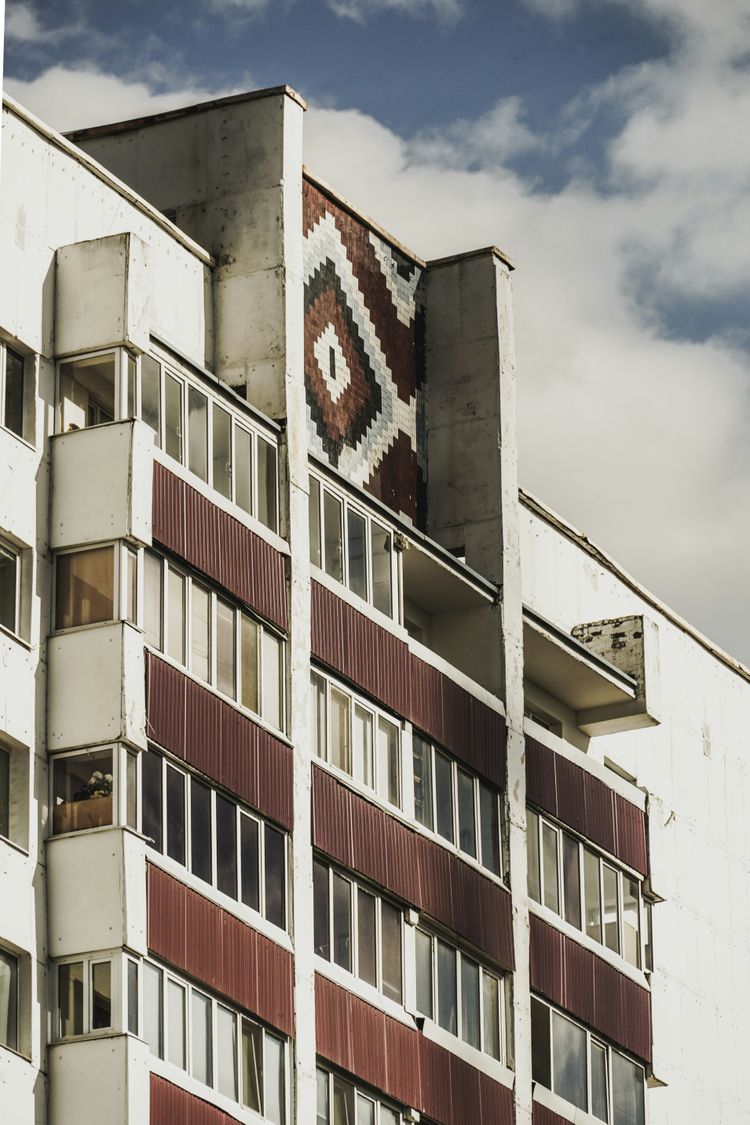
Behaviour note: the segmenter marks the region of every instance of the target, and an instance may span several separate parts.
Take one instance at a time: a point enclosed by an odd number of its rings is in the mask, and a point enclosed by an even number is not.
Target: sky
[[[306,97],[305,160],[309,167],[425,259],[496,243],[514,260],[514,307],[518,384],[520,482],[617,559],[622,566],[731,654],[750,665],[750,3],[739,0],[159,0],[7,0],[4,84],[8,92],[51,124],[63,130],[151,113],[232,92],[287,83]]]

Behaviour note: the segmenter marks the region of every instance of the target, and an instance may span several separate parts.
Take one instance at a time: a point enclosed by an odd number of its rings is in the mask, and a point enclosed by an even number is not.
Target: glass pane
[[[138,1035],[139,1029],[139,1006],[138,983],[138,963],[128,959],[127,968],[127,1022],[128,1032],[134,1035]]]
[[[126,373],[126,417],[131,420],[137,416],[136,405],[137,398],[136,395],[137,367],[135,358],[130,353],[126,353],[125,357]]]
[[[379,1125],[400,1125],[401,1119],[400,1115],[392,1109],[381,1104],[380,1109]]]
[[[483,1040],[482,1049],[496,1059],[500,1060],[500,1019],[499,996],[499,984],[497,979],[487,972],[482,972],[483,1001]]]
[[[167,453],[181,463],[183,459],[182,438],[183,431],[182,410],[182,382],[165,372],[165,449]]]
[[[214,403],[213,408],[213,487],[227,499],[231,499],[232,481],[232,451],[231,446],[232,420],[230,415]]]
[[[328,1072],[317,1070],[317,1077],[316,1125],[330,1125],[329,1110],[329,1081]]]
[[[469,775],[458,769],[458,807],[459,829],[459,848],[472,857],[476,857],[475,797],[474,790],[474,779]]]
[[[262,1071],[263,1033],[261,1027],[246,1019],[242,1019],[242,1103],[252,1109],[260,1113],[262,1104]]]
[[[632,1062],[616,1051],[612,1051],[612,1083],[613,1125],[644,1125],[645,1119],[644,1090],[644,1073],[643,1068]]]
[[[10,754],[0,748],[0,836],[9,838],[10,804]]]
[[[208,683],[210,676],[210,594],[207,589],[194,582],[191,585],[191,669],[195,675]]]
[[[267,920],[284,929],[286,922],[285,910],[286,896],[286,870],[285,863],[286,843],[285,834],[267,824],[265,830],[265,915]]]
[[[23,438],[23,425],[24,371],[23,358],[7,347],[6,352],[6,359],[4,409],[3,420],[6,427],[17,435]]]
[[[418,735],[414,733],[412,742],[413,750],[413,768],[415,816],[418,822],[429,829],[433,829],[432,770],[431,746]]]
[[[133,624],[137,622],[137,555],[133,550],[126,549],[124,553],[125,561],[125,603],[122,616],[127,621]]]
[[[259,845],[259,824],[255,819],[240,813],[241,885],[241,898],[243,903],[256,911],[260,911],[260,881],[259,868],[260,864]]]
[[[91,968],[91,1024],[92,1030],[106,1029],[112,1027],[112,1020],[111,961],[94,963]]]
[[[245,614],[241,612],[241,704],[253,712],[258,713],[258,627],[256,622]]]
[[[363,598],[367,597],[366,551],[366,520],[360,515],[351,509],[347,509],[348,582],[349,588],[356,594]]]
[[[500,875],[500,844],[498,802],[498,796],[495,791],[479,781],[480,808],[481,859],[482,865],[497,875]]]
[[[191,990],[191,1034],[192,1054],[191,1067],[193,1076],[199,1081],[207,1085],[212,1085],[212,1042],[211,1019],[211,1003],[210,998],[195,990]]]
[[[112,749],[107,749],[53,759],[53,834],[84,830],[113,824],[113,770]],[[7,753],[2,758],[8,759]]]
[[[210,884],[213,880],[213,850],[212,825],[211,790],[195,778],[191,778],[191,869],[194,875]]]
[[[62,363],[60,367],[60,389],[62,412],[62,430],[66,432],[113,421],[115,416],[115,352],[93,356]]]
[[[167,1037],[167,1060],[180,1068],[186,1069],[185,1019],[186,989],[178,984],[174,980],[167,978],[167,1016],[168,1020]]]
[[[217,633],[216,644],[217,686],[219,690],[234,699],[235,695],[235,612],[233,606],[217,598],[216,607]]]
[[[372,985],[377,987],[376,917],[376,901],[373,895],[359,887],[357,894],[358,922],[358,976],[363,980]]]
[[[217,1087],[220,1092],[236,1101],[238,1097],[237,1049],[237,1024],[236,1015],[221,1005],[217,1005]]]
[[[357,1096],[357,1117],[356,1119],[357,1125],[375,1125],[375,1103],[370,1099],[358,1093]]]
[[[331,717],[330,744],[330,760],[332,764],[347,773],[351,774],[350,719],[351,699],[335,687],[331,687],[330,696],[330,713]]]
[[[143,1037],[149,1045],[152,1052],[160,1058],[163,1057],[162,1030],[162,972],[144,961],[142,968],[143,1006],[143,1024],[142,1033]]]
[[[262,717],[275,727],[281,729],[283,725],[282,692],[282,650],[281,641],[265,628],[262,633]]]
[[[618,953],[620,952],[620,940],[618,886],[619,879],[618,873],[607,865],[602,864],[603,880],[605,946]]]
[[[532,1059],[532,1079],[547,1088],[551,1089],[550,1014],[550,1009],[545,1005],[532,996],[531,1001]]]
[[[166,775],[167,827],[167,835],[166,848],[168,856],[181,864],[185,865],[185,776],[167,764]]]
[[[309,477],[309,526],[310,548],[310,561],[314,565],[322,569],[321,515],[320,510],[320,483],[315,477]]]
[[[332,876],[333,890],[333,951],[335,963],[349,971],[352,969],[352,954],[351,933],[352,929],[351,912],[351,884],[335,872]]]
[[[64,1037],[83,1034],[84,1026],[84,988],[83,965],[82,961],[60,965],[58,969],[58,995],[60,1018],[60,1036]]]
[[[559,914],[558,858],[557,845],[558,832],[547,824],[542,823],[542,844],[544,891],[544,905]]]
[[[418,929],[415,934],[416,948],[416,1005],[418,1011],[429,1018],[433,1018],[433,983],[432,960],[432,940],[429,935]]]
[[[341,501],[324,489],[323,509],[324,513],[324,564],[326,573],[338,581],[343,582],[342,513],[342,506]]]
[[[146,642],[159,650],[163,649],[162,628],[162,593],[163,567],[161,559],[148,552],[144,552],[144,629]]]
[[[640,945],[639,906],[640,890],[638,881],[623,876],[622,880],[623,892],[623,936],[624,946],[623,953],[627,961],[636,967],[640,967]]]
[[[480,1049],[480,1011],[479,988],[479,966],[463,955],[461,961],[461,1035],[463,1040],[475,1048]]]
[[[601,943],[602,939],[600,889],[600,866],[598,858],[584,847],[584,882],[586,933],[593,939]]]
[[[400,910],[389,903],[381,901],[381,928],[382,990],[384,995],[400,1003],[402,998],[402,915]]]
[[[235,501],[247,514],[252,514],[252,437],[250,433],[239,426],[235,426],[235,454],[236,458],[235,473]]]
[[[434,754],[436,808],[436,829],[439,834],[452,843],[454,839],[452,765],[450,760],[436,750]]]
[[[334,1075],[333,1080],[333,1099],[334,1113],[333,1117],[334,1125],[355,1125],[355,1116],[354,1089],[352,1085]]]
[[[325,681],[316,672],[311,672],[312,720],[312,729],[314,733],[316,755],[325,761],[327,756],[326,723],[326,688]]]
[[[203,480],[207,482],[207,466],[208,406],[206,396],[192,386],[188,386],[188,468]]]
[[[217,885],[219,890],[233,898],[237,899],[237,852],[236,829],[236,805],[217,793],[216,802],[217,868]]]
[[[390,532],[374,522],[371,524],[373,601],[374,607],[390,617],[393,617],[392,576],[392,537]]]
[[[537,902],[541,902],[541,883],[539,837],[539,818],[535,812],[527,809],[527,859],[528,865],[527,876],[529,897]]]
[[[400,775],[399,728],[394,724],[380,717],[378,724],[378,792],[391,803],[400,807]]]
[[[315,953],[329,961],[331,954],[329,932],[329,872],[327,867],[318,860],[314,860],[313,869],[314,913],[314,945]]]
[[[609,1121],[607,1087],[607,1060],[606,1047],[592,1040],[591,1045],[591,1113],[600,1120],[605,1122]]]
[[[587,1101],[586,1033],[583,1029],[556,1013],[552,1012],[554,1092],[577,1107],[586,1110]]]
[[[265,1113],[266,1119],[276,1125],[282,1125],[285,1119],[285,1086],[284,1043],[266,1032],[264,1046],[265,1068]]]
[[[141,769],[141,780],[142,832],[156,850],[162,851],[162,787],[163,783],[162,774],[162,758],[150,750],[142,754]]]
[[[653,971],[654,965],[652,911],[652,904],[643,900],[644,926],[644,969],[648,971]]]
[[[168,567],[167,589],[168,615],[167,627],[168,631],[168,644],[167,649],[168,655],[181,664],[185,664],[185,613],[186,579],[182,574]]]
[[[579,929],[581,928],[581,904],[580,881],[579,850],[579,843],[567,834],[563,832],[563,874],[565,909],[565,920]]]
[[[18,560],[15,554],[0,547],[0,625],[16,633],[18,628],[17,615],[17,608]]]
[[[353,734],[353,776],[367,786],[373,787],[373,718],[373,714],[355,703],[354,711]]]
[[[276,448],[261,438],[257,439],[258,477],[258,517],[263,524],[273,531],[277,531],[278,521],[277,484],[277,457]]]
[[[438,940],[437,945],[437,984],[438,1006],[438,1022],[445,1030],[457,1035],[457,993],[456,970],[456,951]]]
[[[112,620],[114,613],[114,546],[108,546],[57,556],[56,628],[61,629]]]
[[[141,418],[154,432],[156,445],[161,446],[160,434],[161,430],[160,389],[160,366],[150,355],[142,355],[141,360]]]

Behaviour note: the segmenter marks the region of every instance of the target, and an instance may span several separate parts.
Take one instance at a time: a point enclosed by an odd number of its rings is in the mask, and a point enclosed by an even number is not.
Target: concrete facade
[[[302,168],[303,100],[284,87],[61,138],[9,100],[3,109],[0,227],[0,904],[0,994],[0,1118],[18,1125],[91,1121],[348,1125],[605,1122],[620,1125],[750,1122],[739,1052],[750,1031],[747,791],[741,724],[750,672],[693,631],[565,522],[518,489],[511,261],[494,246],[437,262],[421,261]]]

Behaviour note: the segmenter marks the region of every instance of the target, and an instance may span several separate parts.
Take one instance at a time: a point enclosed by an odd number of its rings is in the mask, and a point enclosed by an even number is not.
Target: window
[[[57,1034],[61,1039],[90,1034],[92,1031],[112,1029],[113,995],[112,987],[113,983],[112,958],[97,958],[72,960],[58,963],[57,972]]]
[[[553,911],[594,940],[620,955],[637,968],[644,965],[641,916],[644,909],[640,880],[606,860],[570,833],[530,809],[527,813],[528,859],[528,893],[531,898]]]
[[[57,834],[99,827],[113,824],[113,748],[88,752],[62,756],[53,759],[53,833]]]
[[[20,558],[19,553],[6,543],[0,541],[0,625],[14,634],[20,634]]]
[[[424,827],[442,837],[466,854],[478,860],[483,866],[497,875],[501,875],[500,848],[500,815],[499,792],[471,773],[415,732],[413,739],[413,776],[415,817]]]
[[[26,437],[24,420],[26,401],[26,392],[23,356],[5,344],[0,343],[0,425],[22,438]]]
[[[116,553],[114,545],[88,549],[57,555],[57,571],[55,628],[62,629],[115,620],[115,559]]]
[[[151,750],[143,755],[141,774],[142,831],[156,851],[163,852],[207,883],[259,913],[275,925],[285,930],[287,921],[287,838],[285,833]]]
[[[577,1023],[532,995],[531,1002],[532,1036],[532,1078],[573,1105],[609,1125],[645,1125],[645,1073],[642,1067]]]
[[[363,1088],[357,1087],[343,1077],[318,1067],[317,1072],[317,1096],[315,1125],[401,1125],[404,1119],[398,1109],[381,1101],[378,1097]]]
[[[191,671],[196,677],[212,685],[220,692],[261,717],[278,730],[284,728],[284,671],[285,649],[283,639],[236,604],[222,597],[191,575],[154,553],[147,550],[144,554],[144,631],[148,643]]]
[[[11,764],[10,753],[0,747],[0,836],[6,838],[10,837],[10,774]]]
[[[18,959],[4,949],[0,948],[0,1044],[15,1050],[18,1050]]]
[[[316,736],[316,752],[318,757],[353,777],[367,787],[375,790],[383,799],[401,808],[401,784],[400,725],[386,714],[317,672],[312,670],[312,727]]]
[[[416,969],[416,1003],[419,1012],[471,1046],[501,1061],[504,1041],[503,1026],[504,1014],[503,980],[479,964],[472,958],[435,935],[418,928],[415,933]]]
[[[402,944],[402,910],[388,901],[317,859],[314,863],[314,941],[316,954],[338,965],[380,991],[388,998],[401,1004],[403,995]]]
[[[196,1080],[260,1114],[274,1125],[282,1125],[286,1120],[286,1055],[285,1042],[258,1023],[217,1000],[213,996],[149,962],[143,962],[142,1033],[153,1053],[192,1075]]]
[[[390,530],[344,496],[337,494],[312,474],[309,478],[309,514],[311,562],[337,581],[347,586],[350,590],[389,617],[394,618],[394,565],[393,534]]]

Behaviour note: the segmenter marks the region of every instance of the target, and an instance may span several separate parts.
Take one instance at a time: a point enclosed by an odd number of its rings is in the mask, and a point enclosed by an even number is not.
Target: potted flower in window
[[[89,777],[71,796],[69,800],[56,805],[54,809],[54,831],[57,833],[83,830],[112,824],[112,811],[113,777],[112,773],[97,769],[92,772]]]

